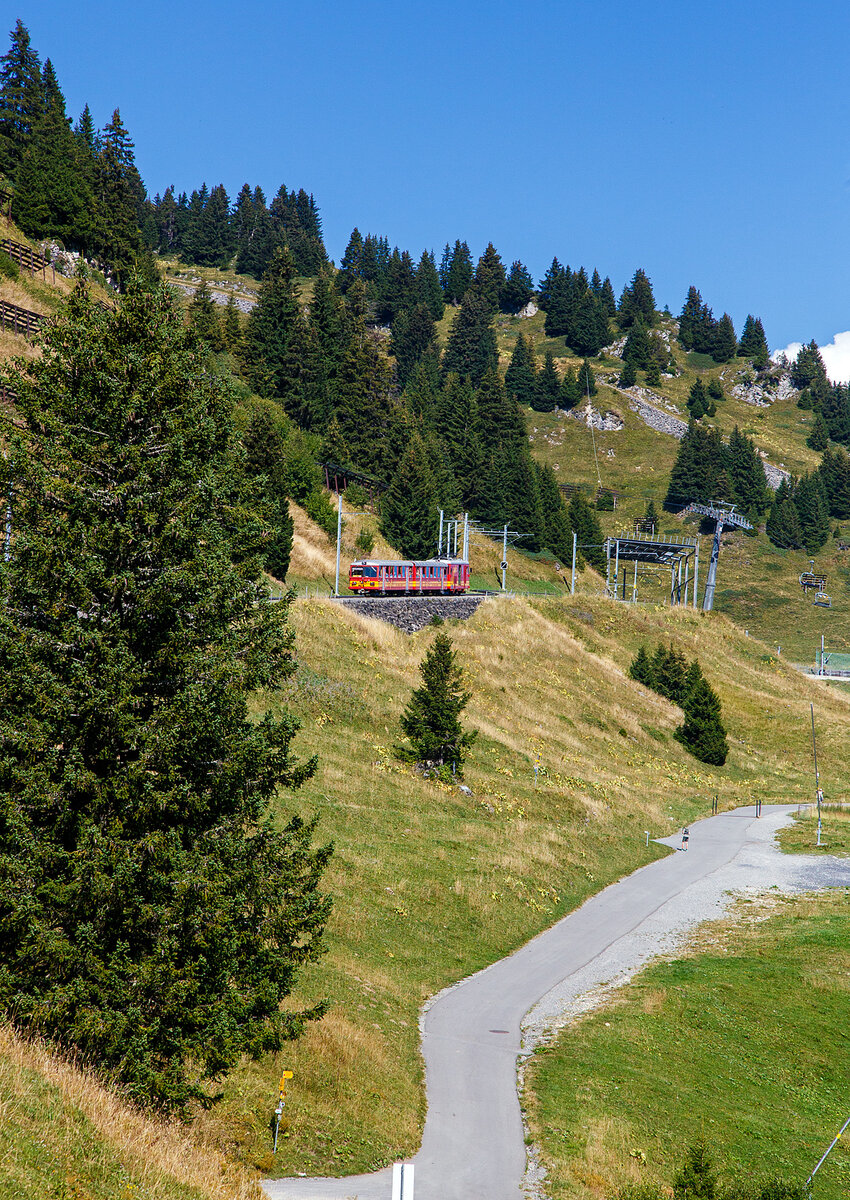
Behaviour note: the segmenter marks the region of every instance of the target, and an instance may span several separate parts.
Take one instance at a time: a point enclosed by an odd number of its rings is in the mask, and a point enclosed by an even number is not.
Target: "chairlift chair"
[[[814,605],[822,607],[831,608],[831,599],[829,595],[822,591],[818,591],[813,602]]]

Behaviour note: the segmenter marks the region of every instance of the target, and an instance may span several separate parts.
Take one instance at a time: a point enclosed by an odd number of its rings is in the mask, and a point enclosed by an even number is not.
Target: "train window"
[[[365,566],[362,571],[363,576],[367,578],[377,578],[377,568],[370,566]]]

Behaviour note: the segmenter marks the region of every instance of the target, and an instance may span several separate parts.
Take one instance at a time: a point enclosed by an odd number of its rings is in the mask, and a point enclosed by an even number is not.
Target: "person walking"
[[[687,827],[683,829],[682,837],[682,841],[680,849],[686,852],[688,848],[689,834],[689,830]]]

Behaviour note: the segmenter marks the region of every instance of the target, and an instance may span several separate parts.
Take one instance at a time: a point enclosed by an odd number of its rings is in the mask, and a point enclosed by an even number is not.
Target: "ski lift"
[[[813,602],[813,605],[827,608],[831,608],[831,598],[825,591],[818,591]]]
[[[825,589],[827,581],[827,576],[822,574],[817,574],[811,571],[800,573],[799,580],[800,585],[805,592],[816,589],[820,592]]]

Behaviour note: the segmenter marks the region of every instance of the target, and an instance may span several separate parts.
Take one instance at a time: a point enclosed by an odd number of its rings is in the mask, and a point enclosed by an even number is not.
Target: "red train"
[[[375,560],[357,560],[351,564],[349,574],[349,590],[353,592],[375,592],[381,594],[398,593],[416,595],[427,593],[460,593],[469,590],[469,563],[461,559],[450,558],[417,561]]]

